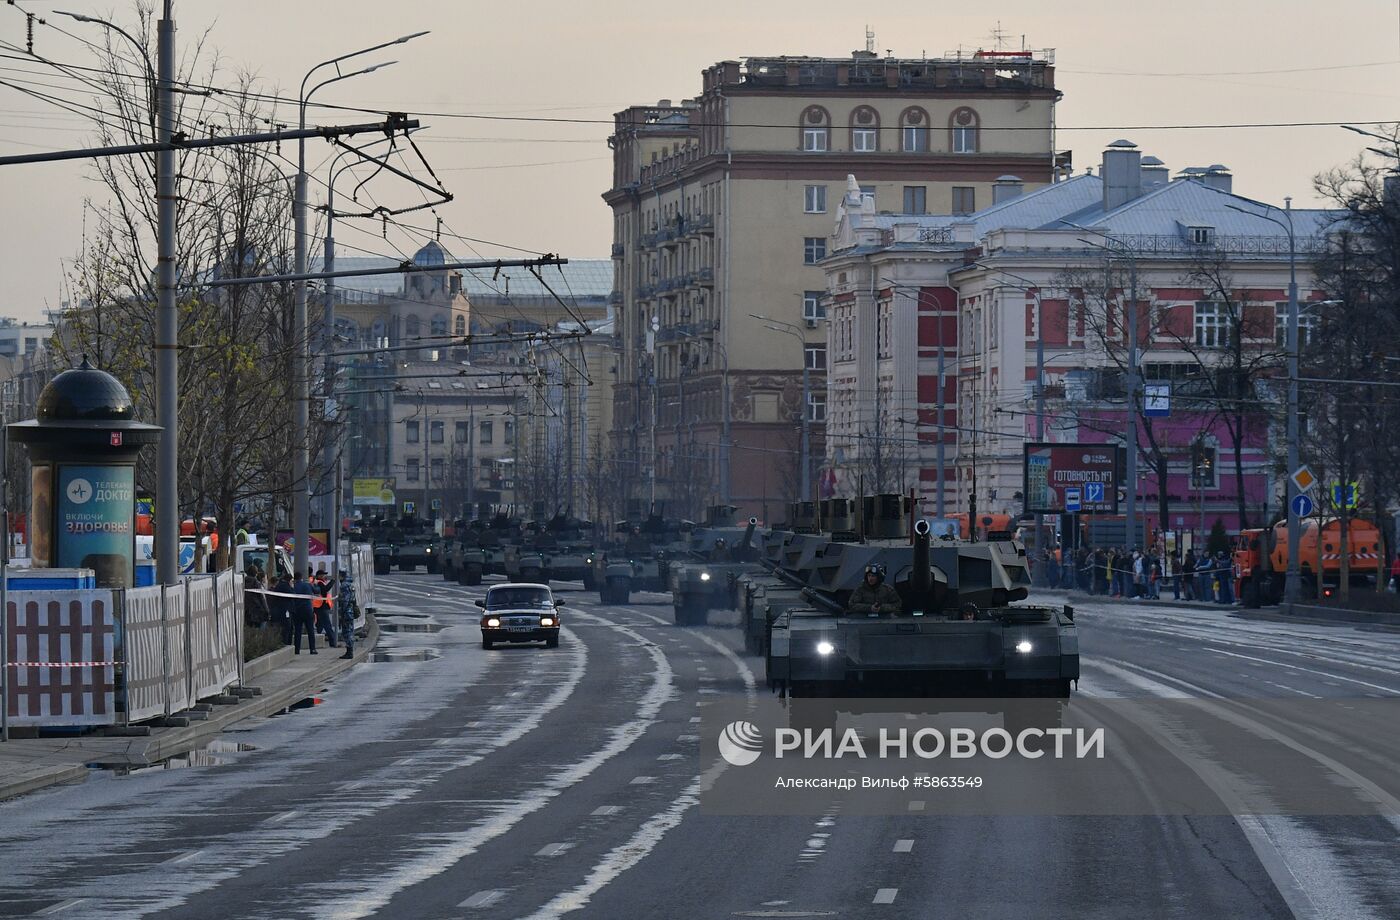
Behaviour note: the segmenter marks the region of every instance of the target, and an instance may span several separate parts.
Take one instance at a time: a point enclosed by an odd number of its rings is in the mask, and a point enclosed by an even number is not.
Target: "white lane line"
[[[926,803],[922,800],[913,800],[908,803],[908,811],[924,811]]]
[[[677,753],[667,753],[669,754],[658,755],[657,760],[662,762],[683,759],[685,755]]]
[[[908,853],[912,851],[914,843],[914,839],[902,839],[896,841],[893,848],[893,852],[898,853]]]
[[[652,784],[656,782],[656,777],[652,776],[638,776],[629,782],[630,785],[639,785]]]
[[[535,856],[546,857],[550,857],[559,856],[573,847],[574,843],[564,842],[560,842],[547,845],[536,852]]]
[[[492,906],[506,898],[506,892],[501,890],[483,890],[472,895],[457,905],[462,908],[480,909]]]
[[[525,818],[549,804],[564,789],[580,782],[607,762],[630,748],[656,721],[660,709],[674,694],[674,672],[665,654],[636,631],[576,609],[574,617],[615,630],[646,650],[654,664],[653,682],[637,703],[632,719],[610,728],[610,741],[572,764],[560,768],[544,783],[512,802],[486,821],[458,831],[434,836],[432,848],[391,868],[368,877],[356,891],[342,892],[337,900],[315,907],[313,915],[324,920],[347,920],[371,916],[382,910],[399,892],[440,875],[460,863],[490,841],[504,835]],[[579,649],[577,674],[557,687],[546,700],[533,707],[522,723],[537,725],[540,717],[569,698],[581,679],[587,656],[583,643],[570,634],[568,646]]]
[[[177,865],[186,863],[199,857],[205,852],[203,849],[198,849],[187,852],[164,861],[162,865]]]
[[[695,717],[690,717],[688,721],[691,723],[700,723],[702,720],[702,718],[698,716],[693,716]]]
[[[1336,686],[1335,681],[1344,681],[1380,691],[1388,695],[1393,695],[1397,693],[1396,689],[1360,680],[1300,666],[1248,656],[1219,649],[1208,648],[1204,649],[1215,654],[1246,660],[1257,663],[1262,663],[1307,673],[1331,679],[1323,681]]]
[[[898,892],[898,888],[882,888],[878,889],[872,901],[873,904],[892,904],[895,900]]]
[[[300,814],[300,810],[291,810],[273,816],[267,819],[264,823],[273,824],[278,824],[290,819]]]
[[[700,737],[699,735],[691,734],[684,734],[677,736],[677,742],[684,743],[688,743],[698,741]]]
[[[605,806],[601,806],[590,812],[594,816],[610,816],[616,814],[622,810],[622,806],[609,805]]]
[[[399,759],[392,764],[397,767],[411,765],[417,760],[416,756],[410,756]]]
[[[90,899],[84,898],[77,898],[55,904],[35,912],[35,915],[52,915],[60,913],[87,902]]]

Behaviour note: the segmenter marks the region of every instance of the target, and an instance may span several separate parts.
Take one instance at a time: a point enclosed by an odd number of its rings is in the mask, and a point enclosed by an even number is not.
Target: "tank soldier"
[[[851,593],[848,604],[848,614],[875,617],[883,615],[899,615],[902,610],[902,602],[894,588],[884,583],[885,567],[879,563],[866,566],[862,584]]]
[[[730,554],[726,542],[722,537],[716,540],[710,553],[710,561],[715,563],[726,562],[730,561]]]

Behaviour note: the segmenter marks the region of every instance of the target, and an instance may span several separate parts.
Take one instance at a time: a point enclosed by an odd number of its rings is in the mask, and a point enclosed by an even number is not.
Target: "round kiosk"
[[[98,587],[121,588],[135,585],[135,463],[141,447],[158,442],[162,428],[133,421],[134,409],[128,390],[113,376],[90,365],[85,355],[80,366],[57,374],[38,395],[37,418],[8,425],[11,439],[26,446],[31,460],[30,555],[34,568],[92,568]]]

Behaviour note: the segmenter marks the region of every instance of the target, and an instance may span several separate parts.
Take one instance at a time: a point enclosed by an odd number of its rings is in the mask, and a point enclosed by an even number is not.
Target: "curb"
[[[144,739],[134,738],[124,758],[134,765],[157,761],[190,750],[200,742],[247,718],[264,716],[282,709],[306,695],[312,687],[334,678],[353,666],[364,662],[374,650],[380,635],[377,619],[367,614],[367,633],[364,640],[357,643],[353,659],[333,659],[329,666],[273,693],[250,698],[235,705],[218,707],[208,718],[185,727],[166,730],[150,736],[143,748],[134,746]],[[0,784],[0,802],[55,785],[84,782],[92,771],[86,764],[94,759],[87,756],[82,764],[56,765],[49,771],[21,780]],[[244,687],[252,677],[266,675],[290,659],[292,650],[284,648],[255,660],[259,665],[252,675],[245,666]]]

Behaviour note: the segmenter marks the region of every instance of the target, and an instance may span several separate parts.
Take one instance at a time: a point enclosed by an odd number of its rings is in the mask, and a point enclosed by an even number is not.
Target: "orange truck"
[[[1287,523],[1281,520],[1270,529],[1244,529],[1236,539],[1233,562],[1236,592],[1243,606],[1252,607],[1278,603],[1282,599],[1289,556]],[[1303,597],[1330,596],[1340,584],[1341,572],[1342,534],[1340,518],[1328,518],[1321,523],[1321,546],[1319,542],[1319,523],[1316,518],[1300,521],[1300,551],[1299,562]],[[1364,519],[1354,518],[1348,521],[1349,576],[1353,584],[1374,584],[1371,579],[1379,577],[1382,563],[1381,535],[1375,524]]]
[[[1001,513],[979,513],[976,518],[978,540],[987,540],[989,534],[1008,533],[1014,532],[1018,526],[1016,520],[1012,515]],[[957,521],[958,525],[960,538],[965,541],[970,539],[969,516],[968,512],[957,512],[947,515],[948,519]]]

